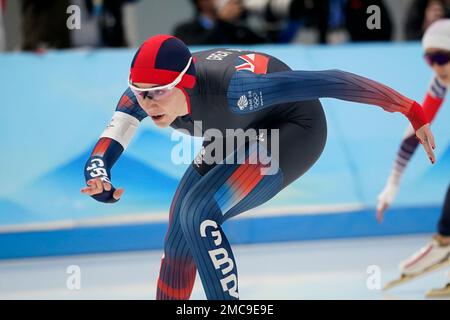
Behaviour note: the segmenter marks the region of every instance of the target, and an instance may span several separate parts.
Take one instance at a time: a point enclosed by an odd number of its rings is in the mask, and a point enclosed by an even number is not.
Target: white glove
[[[398,192],[399,188],[400,187],[396,184],[392,183],[387,183],[385,187],[382,191],[378,196],[378,204],[377,209],[381,207],[380,206],[384,204],[384,203],[388,205],[392,204]]]

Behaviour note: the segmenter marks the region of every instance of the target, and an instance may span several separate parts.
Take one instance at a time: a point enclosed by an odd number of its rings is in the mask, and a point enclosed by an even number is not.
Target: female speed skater
[[[319,98],[328,97],[379,106],[389,112],[401,112],[409,120],[431,161],[434,162],[434,139],[424,112],[419,104],[382,84],[354,74],[338,70],[312,71],[292,71],[285,63],[267,54],[235,49],[215,49],[191,53],[182,41],[172,36],[158,35],[146,40],[138,49],[132,61],[127,88],[121,97],[111,121],[101,136],[86,164],[84,173],[87,185],[81,191],[98,201],[111,203],[119,200],[124,192],[123,188],[114,188],[111,182],[111,168],[128,145],[141,121],[148,116],[159,127],[171,127],[192,135],[196,134],[204,137],[203,148],[182,177],[170,207],[169,222],[157,285],[157,299],[189,299],[198,270],[207,299],[223,300],[239,298],[237,267],[230,245],[221,225],[230,218],[266,202],[306,172],[316,161],[324,149],[327,133],[326,119]],[[221,144],[227,145],[226,152],[220,153],[216,147]],[[229,148],[229,140],[240,140],[235,147]]]
[[[435,22],[427,29],[422,39],[422,43],[425,53],[424,57],[432,69],[434,74],[423,103],[423,108],[428,121],[432,122],[443,103],[447,90],[450,85],[450,19],[443,19]],[[401,278],[397,281],[393,282],[392,285],[404,282],[430,271],[434,270],[450,261],[450,185],[446,194],[439,222],[437,226],[437,233],[432,237],[431,242],[400,264]],[[385,211],[393,201],[398,191],[402,175],[410,159],[418,146],[418,142],[414,135],[412,128],[408,128],[397,154],[396,160],[385,187],[378,197],[377,216],[381,223]],[[443,290],[430,291],[428,295],[450,295],[450,282]]]

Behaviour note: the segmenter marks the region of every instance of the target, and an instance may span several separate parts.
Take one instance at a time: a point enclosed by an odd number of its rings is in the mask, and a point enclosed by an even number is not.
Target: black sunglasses
[[[450,53],[442,52],[438,52],[434,53],[429,53],[424,55],[424,57],[427,63],[431,66],[432,66],[435,64],[442,66],[450,62]]]

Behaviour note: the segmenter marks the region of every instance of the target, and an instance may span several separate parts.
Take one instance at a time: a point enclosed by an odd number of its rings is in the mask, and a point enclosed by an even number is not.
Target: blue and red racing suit
[[[263,53],[228,49],[214,49],[193,53],[196,72],[196,85],[191,89],[182,89],[187,99],[189,113],[176,119],[171,125],[174,129],[204,136],[204,149],[216,142],[226,144],[228,129],[269,129],[265,137],[258,136],[250,137],[222,156],[223,162],[207,161],[207,151],[198,155],[182,177],[170,207],[169,226],[165,239],[164,250],[157,287],[157,299],[189,299],[193,287],[197,270],[208,299],[235,299],[239,298],[237,268],[230,245],[220,225],[230,218],[266,202],[307,171],[318,159],[324,148],[327,135],[326,119],[319,98],[327,97],[380,106],[388,112],[402,112],[416,129],[428,123],[420,105],[386,86],[358,75],[338,70],[314,71],[292,71],[286,64],[274,57]],[[129,143],[140,122],[147,117],[131,90],[127,88],[121,97],[111,122],[102,135],[86,164],[85,171],[86,181],[97,176],[109,182],[112,167]],[[113,189],[92,197],[103,202],[113,202]],[[222,141],[206,136],[209,129],[224,133]],[[260,150],[265,150],[269,159],[258,159],[255,155]],[[277,153],[272,150],[273,132],[277,132]],[[263,169],[268,167],[268,162],[274,169],[268,174],[263,174]],[[246,161],[233,161],[239,153],[244,155]]]

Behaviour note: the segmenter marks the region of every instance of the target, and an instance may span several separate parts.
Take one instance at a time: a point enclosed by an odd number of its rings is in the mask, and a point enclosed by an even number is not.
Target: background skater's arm
[[[378,197],[377,214],[377,218],[379,222],[382,222],[385,210],[392,204],[398,192],[403,173],[411,158],[416,150],[419,143],[415,136],[413,128],[408,127],[405,133],[404,138],[397,153],[397,156],[390,174],[383,190]],[[446,88],[441,84],[436,77],[432,81],[423,103],[423,109],[426,116],[430,123],[432,122],[443,103],[446,92]]]

